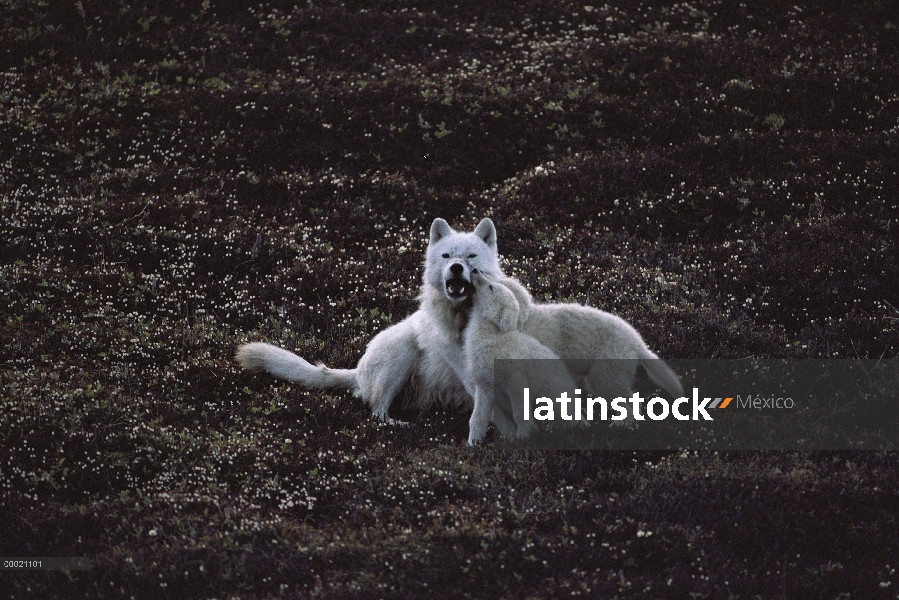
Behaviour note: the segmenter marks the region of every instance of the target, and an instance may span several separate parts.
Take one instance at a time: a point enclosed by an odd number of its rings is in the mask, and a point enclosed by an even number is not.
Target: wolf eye
[[[468,257],[469,259],[474,258],[478,257],[477,256],[477,254],[470,254]]]
[[[443,253],[445,254],[442,254],[442,258],[448,258],[451,256],[447,253]]]

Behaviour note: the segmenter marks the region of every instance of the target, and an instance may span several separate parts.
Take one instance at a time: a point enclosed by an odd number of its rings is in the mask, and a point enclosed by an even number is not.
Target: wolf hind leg
[[[596,396],[603,397],[610,401],[617,397],[630,397],[638,362],[633,359],[600,359],[591,362],[590,367],[585,377],[588,392]]]
[[[637,359],[599,359],[591,362],[591,366],[586,376],[586,391],[593,397],[603,397],[610,403],[617,397],[630,398],[632,394],[632,388],[638,363]],[[629,409],[626,420],[612,420],[610,424],[614,426],[634,427],[637,422]]]
[[[373,417],[383,421],[394,422],[388,415],[393,400],[408,380],[418,361],[420,352],[413,327],[407,321],[403,321],[381,332],[372,339],[357,366],[356,373],[358,388],[357,395],[371,407]]]

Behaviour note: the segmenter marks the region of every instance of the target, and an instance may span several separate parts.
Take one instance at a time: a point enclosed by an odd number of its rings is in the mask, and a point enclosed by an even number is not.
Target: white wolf
[[[466,382],[473,388],[474,406],[469,423],[469,445],[474,445],[482,440],[494,415],[494,394],[506,394],[508,389],[518,392],[528,387],[536,397],[550,395],[554,396],[563,391],[574,392],[577,385],[557,354],[531,336],[518,330],[519,316],[519,304],[513,292],[498,281],[480,272],[475,272],[471,279],[474,289],[474,297],[470,320],[464,334],[464,344],[466,364]],[[555,363],[532,363],[514,371],[509,381],[495,382],[494,363],[495,359],[536,360],[555,360]],[[531,421],[524,421],[523,406],[517,399],[508,403],[513,410],[503,428],[520,436],[528,436]],[[497,414],[498,427],[505,415]]]
[[[577,381],[585,381],[587,387],[594,395],[609,398],[629,396],[638,363],[643,366],[652,380],[675,397],[683,396],[683,389],[677,375],[656,355],[650,351],[637,331],[622,318],[591,307],[565,303],[535,304],[528,291],[515,279],[504,277],[499,281],[515,295],[519,306],[518,329],[531,336],[563,358]]]
[[[372,339],[355,369],[332,369],[320,364],[315,366],[293,353],[265,343],[252,343],[239,346],[236,360],[246,369],[263,369],[279,378],[297,382],[308,388],[347,388],[370,405],[374,417],[389,421],[388,411],[395,396],[413,375],[417,389],[417,405],[423,408],[437,401],[452,405],[472,405],[472,399],[461,379],[465,369],[461,335],[468,321],[472,298],[471,273],[473,269],[501,274],[498,260],[496,229],[491,219],[483,219],[472,233],[455,232],[443,218],[433,220],[426,256],[423,287],[419,298],[421,307],[406,319],[381,332]]]
[[[417,388],[417,406],[423,409],[437,401],[453,406],[473,405],[474,386],[467,382],[463,336],[471,311],[473,291],[471,276],[473,270],[484,272],[497,279],[515,295],[520,309],[517,329],[531,336],[564,359],[596,359],[611,358],[636,359],[643,364],[652,379],[671,394],[682,395],[681,385],[675,374],[647,348],[639,334],[622,319],[592,308],[566,304],[534,304],[526,289],[515,280],[504,276],[498,262],[496,229],[491,219],[483,219],[472,233],[455,232],[444,219],[437,218],[431,225],[419,309],[403,321],[377,334],[354,369],[332,369],[320,364],[316,366],[289,351],[264,343],[248,343],[237,348],[236,359],[245,369],[263,369],[273,375],[314,389],[345,388],[364,400],[378,419],[389,420],[388,411],[395,396],[413,375]],[[628,392],[636,367],[636,361],[584,361],[576,361],[575,379],[586,379],[591,392],[621,396]],[[627,386],[616,385],[622,381],[628,381]]]

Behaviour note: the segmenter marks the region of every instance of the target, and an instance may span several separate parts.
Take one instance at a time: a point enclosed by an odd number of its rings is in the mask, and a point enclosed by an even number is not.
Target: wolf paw
[[[401,426],[409,425],[409,422],[400,420],[394,419],[388,416],[387,410],[374,410],[371,417],[382,422],[389,425],[403,425]]]
[[[475,446],[481,444],[484,440],[486,436],[487,430],[487,426],[480,426],[479,424],[474,426],[470,426],[470,432],[468,438],[468,446]]]
[[[520,439],[524,439],[530,437],[534,433],[536,428],[530,423],[520,422],[517,426],[516,436]]]

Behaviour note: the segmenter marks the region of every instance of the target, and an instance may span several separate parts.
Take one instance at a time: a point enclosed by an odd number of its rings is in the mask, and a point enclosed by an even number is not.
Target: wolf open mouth
[[[460,278],[455,278],[446,280],[446,292],[448,297],[452,299],[461,299],[467,296],[472,286],[468,281]]]

